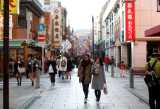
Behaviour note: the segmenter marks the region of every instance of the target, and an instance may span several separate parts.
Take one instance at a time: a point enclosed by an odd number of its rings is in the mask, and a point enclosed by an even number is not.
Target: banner
[[[125,17],[126,21],[126,29],[125,32],[126,30],[125,36],[126,34],[126,41],[134,41],[135,39],[135,7],[134,0],[129,0],[131,1],[126,1],[125,4],[125,13],[126,19]]]
[[[9,8],[10,14],[19,14],[19,0],[9,0]],[[3,10],[3,6],[4,0],[0,0],[0,10]]]

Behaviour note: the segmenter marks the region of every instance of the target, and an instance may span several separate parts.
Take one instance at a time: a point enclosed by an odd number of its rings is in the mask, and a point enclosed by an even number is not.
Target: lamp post
[[[92,16],[92,53],[93,51],[92,56],[93,60],[95,58],[94,55],[95,55],[94,50],[94,16]]]
[[[3,109],[9,109],[9,76],[8,67],[9,61],[8,63],[9,59],[9,0],[4,0],[4,5],[3,3],[4,10],[4,14],[3,12],[4,16],[4,25],[3,23],[4,27],[3,34],[4,35],[3,40],[4,42],[3,45],[4,43],[3,48],[3,52],[4,50],[3,55],[4,59],[3,60]]]

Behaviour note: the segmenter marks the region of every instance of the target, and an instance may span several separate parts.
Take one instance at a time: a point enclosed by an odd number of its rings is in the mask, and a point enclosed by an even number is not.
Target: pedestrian
[[[22,61],[19,57],[17,61],[15,64],[14,68],[16,73],[17,83],[18,86],[21,86],[22,76],[22,74],[20,73],[22,73],[20,69],[22,68],[23,64],[23,62]]]
[[[150,109],[160,109],[160,61],[153,55],[150,59],[150,60],[146,65],[146,72],[145,81],[148,87],[149,95],[149,101]]]
[[[67,58],[62,54],[60,58],[59,72],[62,77],[62,81],[63,80],[67,70]]]
[[[49,65],[48,69],[49,77],[50,75],[51,86],[54,86],[55,84],[55,75],[57,74],[56,61],[55,56],[51,56],[50,60],[48,60],[48,67]]]
[[[34,75],[35,77],[33,70],[34,65],[33,67],[34,63],[34,60],[32,54],[29,58],[27,67],[28,71],[28,77],[29,77],[31,81],[31,85],[34,86]]]
[[[111,66],[111,77],[114,77],[114,69],[115,61],[113,56],[111,56],[110,64]]]
[[[119,65],[118,65],[120,72],[120,77],[125,77],[125,73],[126,65],[125,66],[124,61],[121,61]]]
[[[60,56],[58,56],[56,60],[56,67],[59,78],[60,78],[61,75],[59,71],[60,63]]]
[[[85,96],[84,101],[84,103],[87,103],[88,94],[89,90],[89,85],[91,82],[91,78],[92,76],[91,71],[92,63],[90,57],[90,55],[89,54],[85,54],[80,62],[79,66],[78,67],[78,72],[79,82],[83,83],[82,84],[83,90]]]
[[[108,73],[108,68],[110,61],[109,56],[107,54],[104,59],[105,67],[105,68]]]
[[[67,66],[66,79],[68,79],[68,77],[71,81],[71,73],[73,66],[72,62],[70,57],[68,57],[67,62]]]
[[[40,70],[41,72],[40,59],[39,61],[37,57],[34,58],[33,69],[33,82],[35,89],[40,88]]]
[[[95,62],[92,67],[92,72],[93,76],[92,81],[92,87],[95,91],[95,94],[97,103],[99,103],[101,95],[101,90],[103,90],[106,83],[105,72],[103,66],[103,59],[98,57],[97,57]]]

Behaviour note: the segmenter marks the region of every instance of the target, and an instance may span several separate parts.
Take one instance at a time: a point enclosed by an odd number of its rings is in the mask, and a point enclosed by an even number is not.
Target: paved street
[[[67,80],[61,81],[63,80],[57,79],[56,84],[57,85],[53,88],[48,87],[48,89],[42,93],[41,93],[39,98],[28,108],[31,109],[149,109],[148,105],[143,102],[135,96],[128,91],[126,87],[125,89],[127,83],[128,83],[127,79],[115,78],[110,78],[110,77],[107,73],[108,93],[109,91],[108,95],[104,95],[102,92],[102,95],[101,100],[99,105],[96,104],[95,100],[94,91],[91,89],[90,88],[88,103],[86,104],[83,103],[84,98],[82,90],[81,84],[79,84],[76,74],[74,74],[72,75],[72,79],[71,81]]]

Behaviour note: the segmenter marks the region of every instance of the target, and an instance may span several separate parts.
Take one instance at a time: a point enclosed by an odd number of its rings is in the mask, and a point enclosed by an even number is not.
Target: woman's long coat
[[[97,75],[93,75],[92,82],[92,88],[96,90],[100,90],[103,89],[104,85],[106,82],[105,74],[103,66],[102,66],[98,64],[98,66],[97,64],[95,68],[100,70],[98,70],[99,72],[99,74]]]

